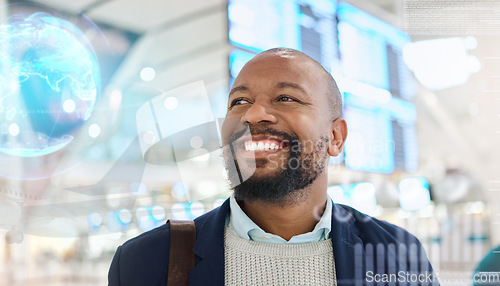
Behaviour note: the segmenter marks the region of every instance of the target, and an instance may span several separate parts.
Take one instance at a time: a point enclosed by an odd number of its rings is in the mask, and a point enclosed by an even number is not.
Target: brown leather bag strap
[[[169,286],[180,286],[189,284],[188,279],[189,271],[195,266],[195,258],[193,250],[196,239],[196,229],[194,221],[181,221],[169,220],[170,226],[170,249],[167,284]]]

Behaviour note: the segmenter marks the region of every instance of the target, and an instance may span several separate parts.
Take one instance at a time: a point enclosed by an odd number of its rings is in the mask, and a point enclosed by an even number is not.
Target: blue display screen
[[[404,62],[402,54],[403,47],[411,41],[410,37],[403,31],[391,25],[356,7],[342,1],[338,7],[337,15],[339,20],[338,27],[339,50],[343,73],[349,78],[355,80],[388,90],[395,96],[410,100],[416,93],[416,85],[407,66]]]
[[[346,103],[346,107],[344,111],[344,117],[347,122],[349,133],[345,143],[345,163],[348,168],[369,172],[392,173],[395,168],[393,140],[390,112],[381,106],[374,105],[370,107],[366,106],[362,107]],[[346,102],[352,95],[346,93]]]
[[[238,49],[234,49],[230,52],[229,57],[230,81],[230,85],[231,87],[234,81],[234,80],[237,76],[245,64],[251,59],[255,56],[255,54],[247,52]]]
[[[411,73],[403,60],[402,51],[405,45],[411,41],[410,37],[403,31],[348,3],[340,2],[337,9],[338,25],[339,53],[342,73],[356,91],[345,90],[344,114],[348,124],[349,135],[345,145],[345,163],[348,168],[369,172],[390,173],[397,169],[413,172],[418,168],[418,151],[416,130],[415,126],[416,112],[415,106],[407,100],[413,98],[416,93],[416,84],[412,77]]]
[[[271,48],[286,47],[301,50],[322,64],[327,70],[331,70],[332,61],[338,57],[336,21],[336,1],[328,0],[230,0],[228,6],[229,34],[229,40],[232,45],[253,52],[258,53]]]
[[[386,42],[396,46],[403,46],[411,40],[407,33],[368,13],[346,2],[340,2],[337,11],[337,16],[340,22],[349,23],[358,29],[367,33],[374,37],[378,37]]]
[[[299,11],[295,1],[263,0],[230,0],[228,6],[229,32],[229,39],[232,44],[252,51],[259,52],[274,47],[286,47],[298,49],[300,46],[298,38],[298,34]]]
[[[386,102],[371,100],[359,95],[344,93],[345,102],[344,117],[347,122],[349,134],[345,143],[345,163],[348,168],[367,172],[392,173],[396,168],[412,172],[418,167],[418,154],[416,138],[416,131],[414,127],[416,116],[416,108],[412,103],[393,97]]]

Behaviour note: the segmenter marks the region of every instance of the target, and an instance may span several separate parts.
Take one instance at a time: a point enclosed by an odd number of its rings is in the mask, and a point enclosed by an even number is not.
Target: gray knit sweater
[[[244,239],[237,236],[226,228],[224,241],[225,247],[225,285],[336,285],[335,269],[332,244],[330,239],[317,242],[298,244],[278,244],[250,241]]]

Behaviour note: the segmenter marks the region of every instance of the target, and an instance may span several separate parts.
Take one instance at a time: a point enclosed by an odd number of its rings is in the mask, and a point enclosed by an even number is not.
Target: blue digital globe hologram
[[[28,16],[14,15],[8,18],[7,23],[0,27],[0,152],[10,155],[22,157],[37,157],[53,153],[70,143],[80,126],[90,117],[100,92],[100,69],[94,50],[81,30],[70,22],[46,13],[39,12]]]

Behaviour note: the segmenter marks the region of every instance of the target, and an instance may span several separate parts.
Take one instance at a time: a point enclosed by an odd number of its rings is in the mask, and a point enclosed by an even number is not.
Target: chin
[[[250,179],[259,181],[266,180],[271,178],[275,178],[279,173],[278,171],[272,170],[263,170],[259,168],[258,167],[252,175],[251,175]]]
[[[278,167],[276,163],[271,161],[267,159],[244,159],[238,158],[235,162],[238,166],[240,173],[247,175],[246,177],[254,176],[256,173],[260,176],[271,176],[280,172],[283,168]]]

